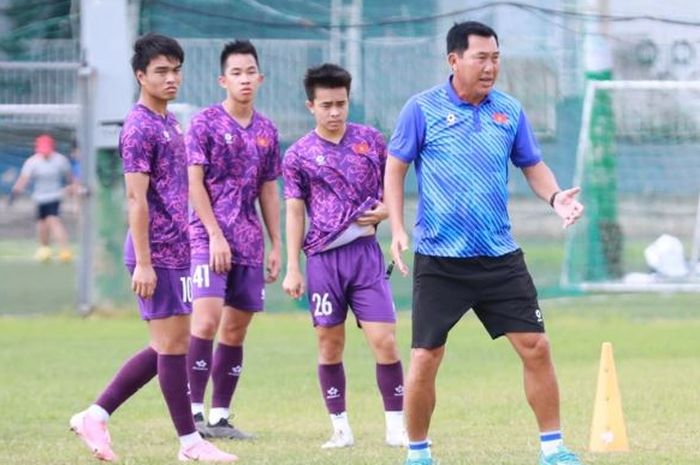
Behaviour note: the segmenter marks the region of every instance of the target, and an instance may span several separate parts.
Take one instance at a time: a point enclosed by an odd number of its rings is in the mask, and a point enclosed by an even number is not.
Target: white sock
[[[195,432],[185,435],[179,437],[180,443],[182,447],[186,448],[191,446],[204,440],[196,430]]]
[[[199,414],[205,415],[204,414],[204,404],[202,403],[192,403],[191,406],[191,411],[193,416]]]
[[[540,432],[541,449],[542,453],[546,456],[555,453],[559,447],[563,445],[563,438],[560,430],[554,431]]]
[[[341,431],[344,433],[351,433],[351,429],[349,423],[347,412],[342,412],[338,414],[330,414],[330,417],[334,431]]]
[[[88,414],[93,418],[99,421],[106,422],[108,421],[110,416],[108,412],[100,406],[96,404],[92,404],[87,410],[87,414]]]
[[[409,449],[407,455],[407,459],[429,459],[432,457],[431,452],[431,447],[428,439],[421,441],[413,441],[409,442]]]
[[[386,429],[387,433],[401,434],[405,431],[403,411],[385,411],[385,417]]]
[[[218,423],[222,419],[228,419],[230,414],[228,408],[211,408],[209,414],[209,424],[214,425]]]

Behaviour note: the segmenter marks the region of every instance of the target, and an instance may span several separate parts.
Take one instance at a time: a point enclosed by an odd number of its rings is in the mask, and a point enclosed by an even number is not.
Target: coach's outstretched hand
[[[395,265],[404,277],[408,275],[409,270],[403,259],[402,253],[408,250],[409,239],[405,229],[392,234],[391,251],[393,262],[394,260]]]
[[[576,199],[581,189],[580,187],[575,187],[570,189],[564,190],[557,194],[554,198],[553,207],[558,216],[563,219],[563,229],[573,224],[582,216],[584,209],[583,205]]]

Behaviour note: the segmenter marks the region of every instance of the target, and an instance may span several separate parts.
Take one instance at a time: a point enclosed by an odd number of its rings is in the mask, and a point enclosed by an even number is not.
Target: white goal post
[[[95,74],[92,69],[84,67],[78,63],[60,62],[0,62],[0,74],[9,82],[18,83],[21,89],[22,83],[28,83],[25,89],[32,89],[24,95],[3,94],[0,105],[0,126],[8,133],[33,133],[51,129],[69,133],[77,140],[81,155],[81,182],[84,199],[80,203],[76,290],[76,307],[79,314],[87,314],[93,309],[98,298],[95,291],[96,259],[100,254],[95,249],[100,243],[97,233],[96,206],[94,195],[96,184],[96,142],[93,128],[95,124],[94,105],[85,103],[94,103],[94,84]],[[185,103],[169,104],[169,110],[174,113],[185,129],[190,118],[198,108]],[[113,135],[115,145],[118,129]]]
[[[700,292],[700,81],[588,81],[583,105],[573,184],[582,187],[582,200],[586,208],[584,218],[573,227],[567,238],[560,282],[563,288],[595,292]],[[669,276],[649,267],[645,258],[645,249],[660,235],[670,235],[680,240],[685,249],[683,257],[669,257],[681,262],[687,272]]]

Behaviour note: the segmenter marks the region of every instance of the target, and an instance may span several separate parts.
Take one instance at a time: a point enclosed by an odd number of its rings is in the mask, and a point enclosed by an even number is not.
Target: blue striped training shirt
[[[512,236],[507,206],[508,159],[518,168],[533,166],[541,161],[541,153],[535,137],[519,101],[503,92],[492,90],[479,105],[473,105],[460,99],[453,88],[450,78],[447,82],[411,97],[402,110],[388,148],[389,154],[406,163],[415,162],[419,196],[417,216],[414,231],[414,251],[425,255],[451,257],[500,256],[516,250],[518,246]]]

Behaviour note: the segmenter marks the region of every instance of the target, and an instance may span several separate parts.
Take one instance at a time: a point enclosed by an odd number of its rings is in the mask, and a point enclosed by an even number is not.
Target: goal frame
[[[574,236],[571,232],[567,235],[565,242],[564,260],[562,265],[560,277],[560,284],[561,288],[586,292],[619,293],[662,292],[700,292],[700,276],[696,273],[700,259],[700,195],[697,205],[692,247],[689,265],[690,271],[689,275],[682,280],[639,284],[616,281],[607,281],[599,282],[583,281],[579,283],[572,283],[567,272],[567,264],[571,258]],[[578,187],[582,185],[587,154],[591,145],[591,125],[596,93],[600,90],[655,90],[675,90],[679,89],[700,91],[700,81],[660,81],[638,80],[588,80],[583,103],[581,123],[577,147],[573,185]]]
[[[97,179],[96,174],[96,155],[98,147],[97,132],[100,128],[95,119],[95,88],[97,76],[95,69],[79,63],[63,62],[12,62],[0,61],[0,71],[43,71],[50,70],[76,72],[77,100],[71,103],[0,103],[0,118],[14,116],[18,118],[17,125],[25,124],[20,118],[24,117],[41,116],[56,120],[53,125],[74,128],[81,155],[81,193],[82,197],[78,228],[78,247],[75,307],[78,314],[87,315],[99,305],[95,282],[95,247],[99,244],[97,234],[96,200],[95,196]],[[168,105],[168,110],[187,120],[191,117],[198,108],[186,103],[176,103]],[[122,121],[116,121],[117,133],[107,135],[115,138]],[[185,129],[189,121],[182,121],[182,125]],[[47,101],[56,100],[45,95]],[[30,121],[26,124],[36,124]]]

